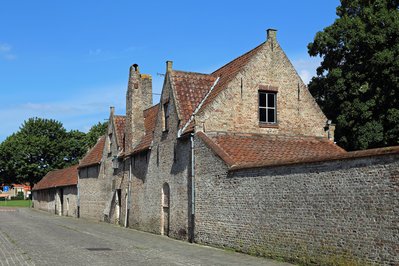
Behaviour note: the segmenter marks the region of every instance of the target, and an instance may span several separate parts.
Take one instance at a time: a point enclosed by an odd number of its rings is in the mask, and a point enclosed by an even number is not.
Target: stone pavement
[[[247,255],[175,240],[166,237],[124,228],[104,223],[95,222],[83,219],[56,216],[45,212],[41,212],[26,208],[0,208],[0,265],[248,265],[283,266],[292,264],[279,262]]]

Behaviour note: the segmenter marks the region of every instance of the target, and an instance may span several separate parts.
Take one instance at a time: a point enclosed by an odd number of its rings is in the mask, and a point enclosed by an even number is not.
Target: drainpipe
[[[80,190],[79,181],[77,184],[77,218],[80,218]]]
[[[191,147],[191,237],[190,242],[194,242],[194,237],[195,217],[195,166],[194,147],[194,133],[191,133],[190,135]]]
[[[132,175],[131,170],[132,172],[131,165],[131,158],[130,156],[129,164],[128,181],[127,194],[126,201],[126,205],[125,210],[126,208],[125,215],[125,226],[127,229],[128,225],[128,219],[130,206],[131,188],[131,177]]]

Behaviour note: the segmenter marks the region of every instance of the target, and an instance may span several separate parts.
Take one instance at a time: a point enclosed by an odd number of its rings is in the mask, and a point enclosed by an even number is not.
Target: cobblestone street
[[[254,257],[229,251],[212,248],[175,240],[165,237],[107,224],[80,219],[56,216],[26,208],[0,208],[0,265],[247,265],[282,266],[290,264]]]

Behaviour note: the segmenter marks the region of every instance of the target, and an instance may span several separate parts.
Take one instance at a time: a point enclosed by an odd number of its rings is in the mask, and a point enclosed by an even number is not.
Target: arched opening
[[[164,183],[163,186],[162,190],[161,205],[161,234],[169,236],[170,213],[170,188],[168,183]]]

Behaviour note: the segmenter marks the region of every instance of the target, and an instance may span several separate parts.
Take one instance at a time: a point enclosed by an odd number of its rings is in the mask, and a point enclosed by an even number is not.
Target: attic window
[[[259,91],[259,119],[260,123],[276,124],[277,122],[277,105],[276,107],[277,99],[277,93],[272,91]]]
[[[169,102],[167,102],[163,104],[164,118],[164,131],[168,131],[169,127],[169,112],[170,114],[169,106]]]

